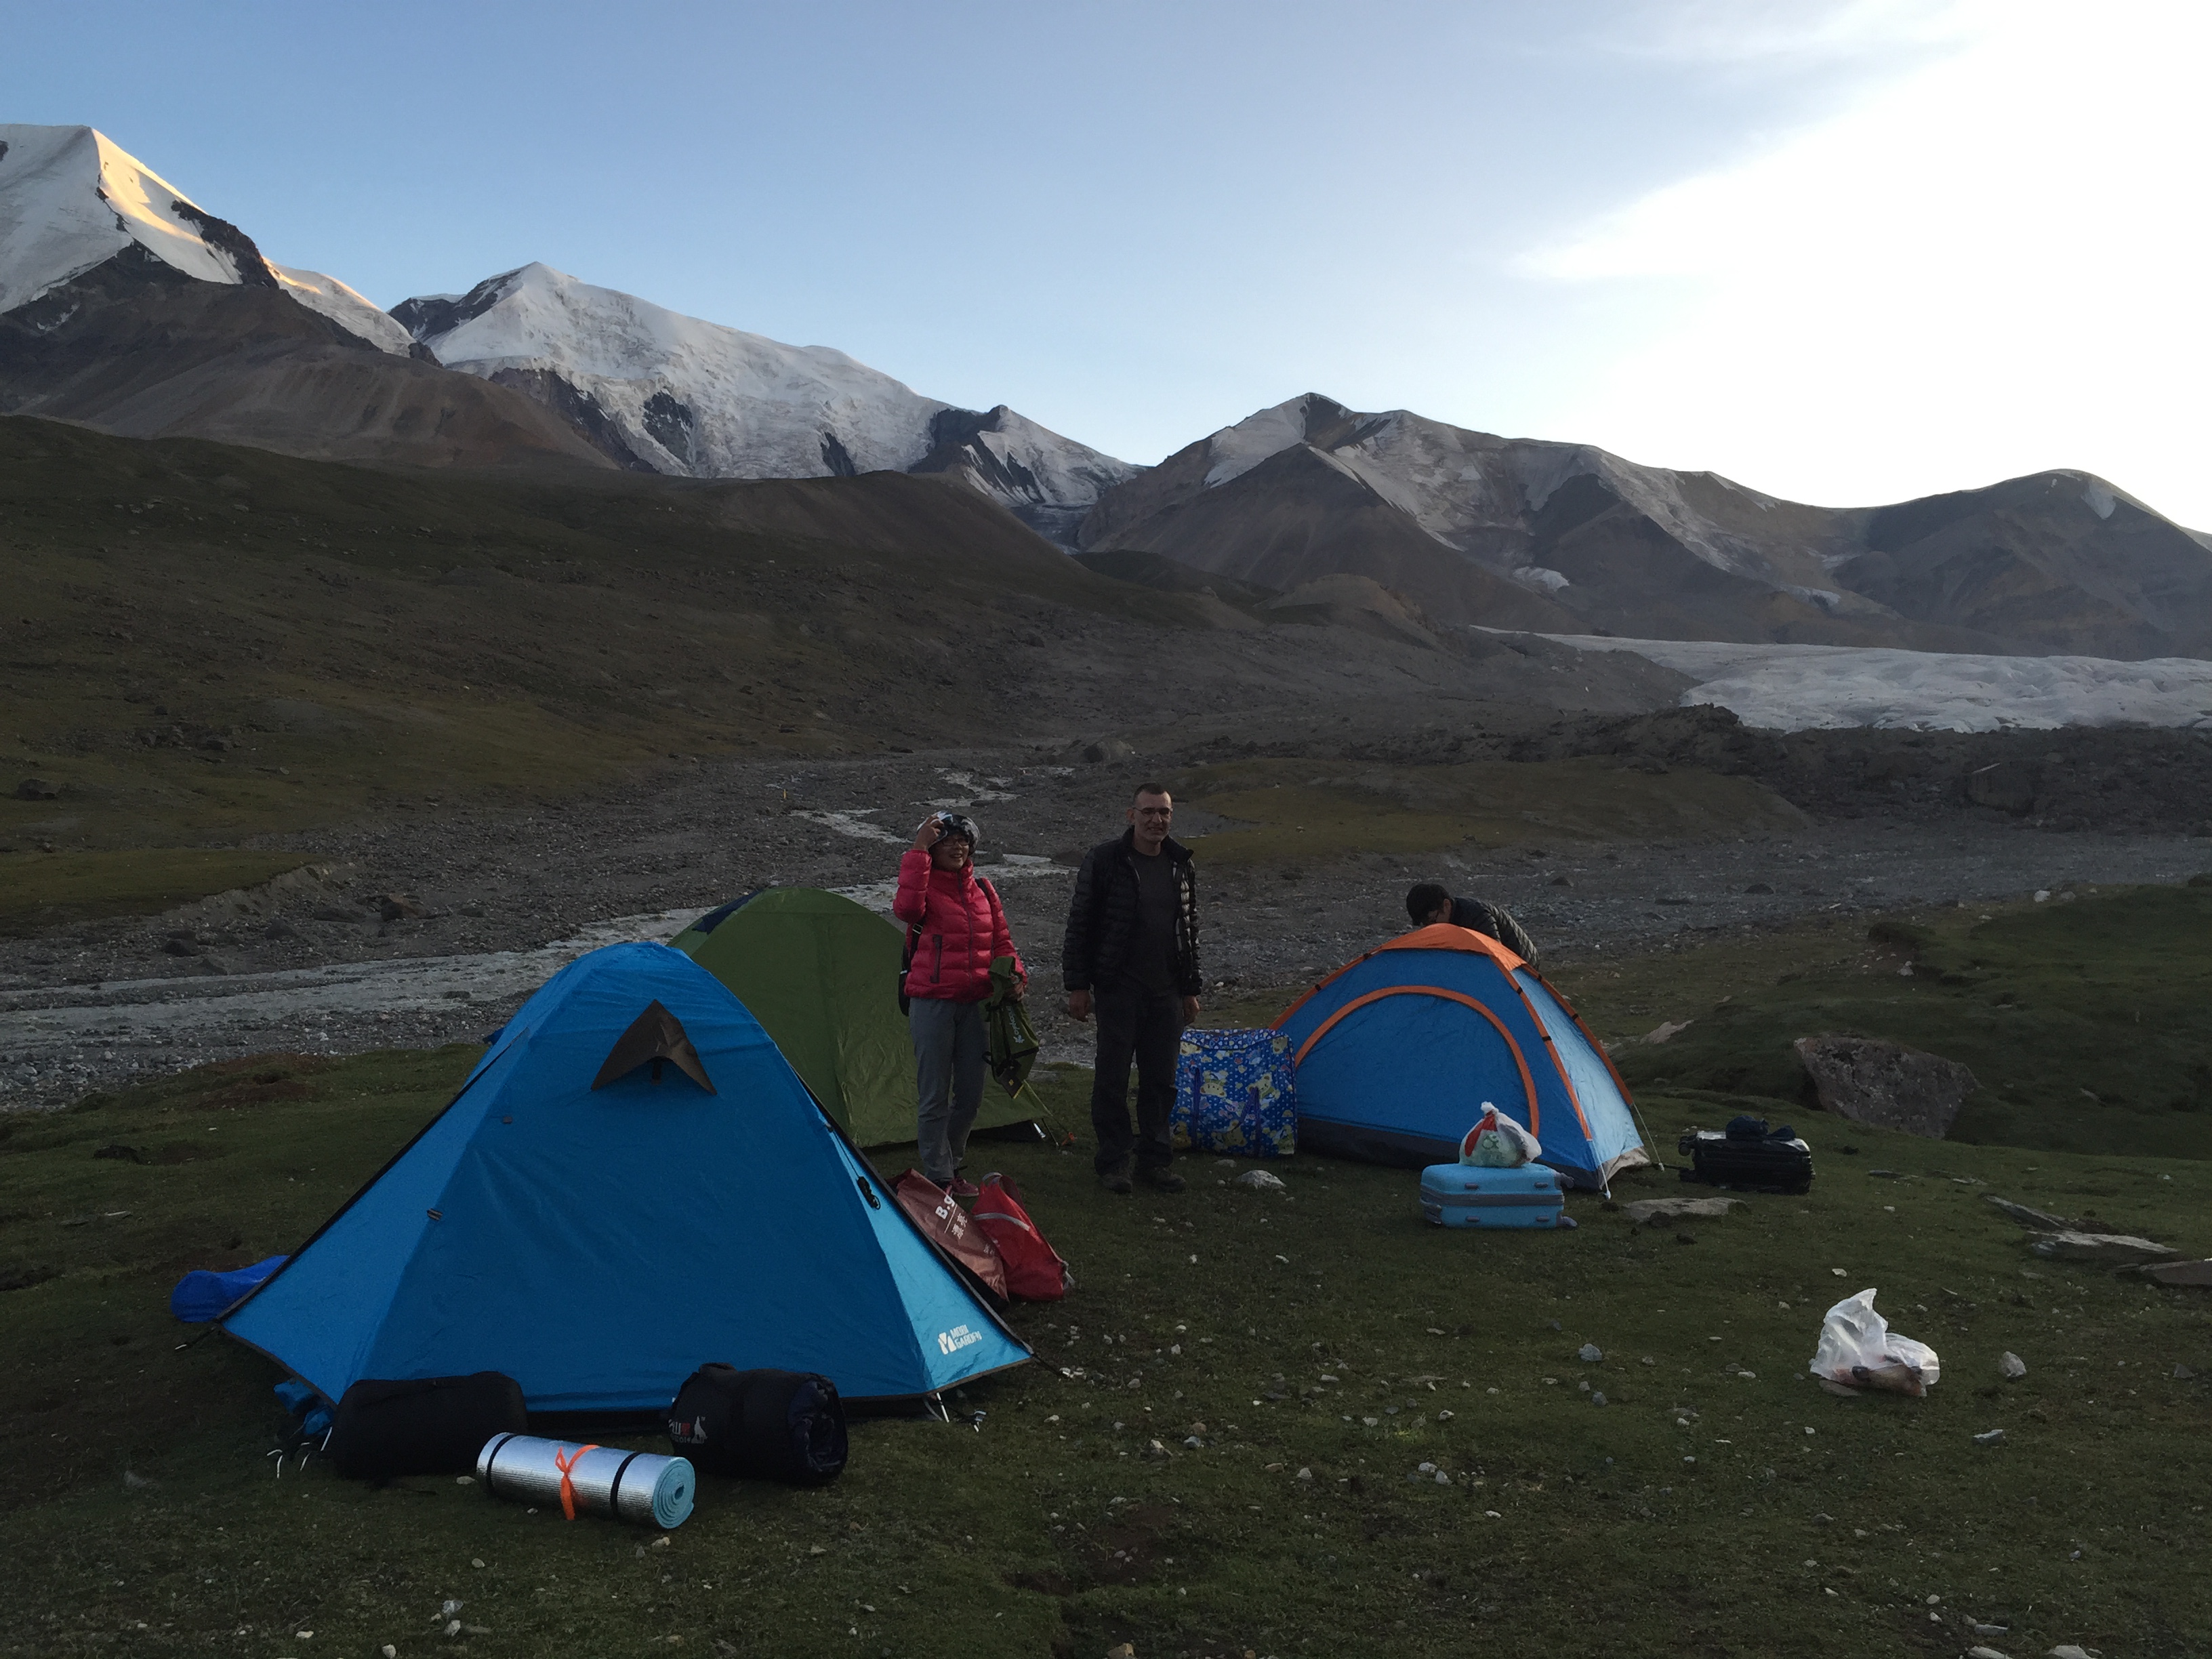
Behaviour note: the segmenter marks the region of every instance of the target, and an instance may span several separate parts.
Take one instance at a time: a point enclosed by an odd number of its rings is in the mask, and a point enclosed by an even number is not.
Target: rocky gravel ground
[[[656,785],[533,814],[404,813],[376,827],[301,839],[315,872],[155,919],[94,924],[0,945],[0,1109],[53,1106],[94,1089],[198,1063],[272,1051],[321,1053],[474,1039],[492,1030],[562,961],[614,939],[668,937],[699,912],[763,884],[828,885],[885,908],[898,853],[927,811],[954,805],[981,820],[986,872],[1000,881],[1018,941],[1048,995],[1036,1000],[1048,1056],[1085,1057],[1088,1035],[1058,1011],[1058,952],[1074,866],[1086,846],[1119,830],[1128,793],[1147,767],[1172,768],[1163,754],[1086,763],[1074,746],[880,756],[864,759],[706,763]],[[1330,860],[1214,872],[1203,880],[1206,970],[1218,1000],[1291,989],[1406,926],[1403,892],[1430,878],[1514,909],[1571,988],[1574,964],[1608,954],[1678,947],[1729,930],[1777,926],[1818,911],[1846,914],[2010,897],[2076,884],[2175,880],[2212,866],[2212,842],[2177,833],[2060,832],[1973,805],[1885,813],[1880,799],[1788,835],[1678,843],[1555,843],[1416,858],[1351,853]],[[1205,834],[1206,815],[1186,809],[1178,833]]]

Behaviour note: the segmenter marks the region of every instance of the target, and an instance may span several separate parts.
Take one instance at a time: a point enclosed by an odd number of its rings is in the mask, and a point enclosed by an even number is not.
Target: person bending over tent
[[[1443,922],[1468,928],[1496,940],[1534,967],[1539,963],[1538,948],[1515,918],[1502,908],[1477,899],[1454,896],[1438,883],[1425,882],[1415,884],[1407,895],[1407,910],[1415,928]]]
[[[900,863],[892,913],[908,926],[908,964],[901,988],[909,1005],[909,1028],[916,1060],[918,1143],[925,1176],[956,1197],[976,1197],[978,1189],[957,1174],[981,1102],[986,1073],[988,1034],[981,1006],[991,994],[993,958],[1012,958],[1016,998],[1025,996],[1026,970],[1016,951],[996,889],[975,875],[971,861],[979,834],[974,821],[963,815],[941,811],[924,819]]]

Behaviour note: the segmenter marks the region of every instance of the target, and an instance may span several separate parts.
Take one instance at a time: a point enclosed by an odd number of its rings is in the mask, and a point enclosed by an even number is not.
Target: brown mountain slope
[[[514,391],[374,348],[272,287],[196,282],[149,258],[120,255],[36,301],[0,316],[0,414],[36,414],[131,437],[191,435],[317,459],[434,466],[546,464],[603,468],[611,464],[558,416]]]
[[[1440,619],[1540,631],[1582,631],[1574,614],[1446,547],[1325,451],[1304,443],[1279,452],[1224,488],[1183,493],[1128,532],[1118,544],[1163,556],[1196,568],[1288,591],[1316,579],[1340,574],[1361,575],[1410,597]]]
[[[1215,433],[1102,497],[1078,536],[1086,551],[1152,552],[1217,572],[1286,586],[1328,574],[1364,575],[1407,594],[1435,617],[1497,626],[1679,638],[1900,646],[1921,649],[2147,657],[2212,650],[2212,555],[2202,539],[2094,477],[2061,471],[1888,507],[1832,509],[1781,501],[1717,476],[1642,466],[1587,446],[1497,438],[1399,410],[1365,415],[1310,393]]]

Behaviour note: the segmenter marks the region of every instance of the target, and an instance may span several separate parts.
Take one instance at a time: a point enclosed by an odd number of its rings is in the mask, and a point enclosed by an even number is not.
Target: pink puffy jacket
[[[904,988],[907,997],[977,1003],[990,994],[990,966],[994,957],[1014,956],[1017,973],[1026,979],[994,889],[975,876],[970,866],[951,872],[935,868],[930,853],[912,848],[902,856],[893,908],[895,917],[920,931]]]

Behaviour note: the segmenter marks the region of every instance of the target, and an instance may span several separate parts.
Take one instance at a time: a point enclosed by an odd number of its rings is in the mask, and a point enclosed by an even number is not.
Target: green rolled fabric
[[[1041,1048],[1024,1004],[1015,994],[1019,981],[1015,970],[1016,958],[1009,955],[994,957],[990,968],[992,990],[981,1006],[987,1027],[988,1063],[991,1073],[1009,1094],[1018,1094],[1027,1080]]]

